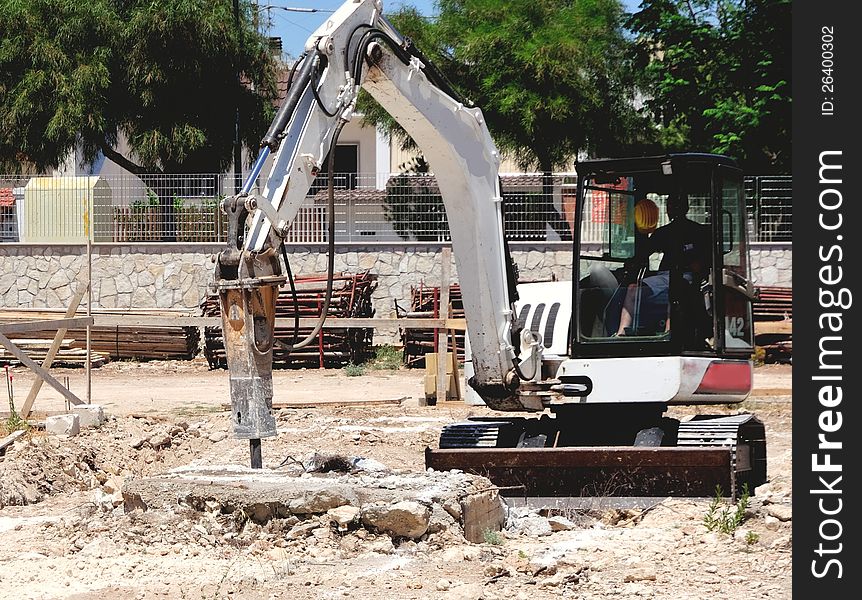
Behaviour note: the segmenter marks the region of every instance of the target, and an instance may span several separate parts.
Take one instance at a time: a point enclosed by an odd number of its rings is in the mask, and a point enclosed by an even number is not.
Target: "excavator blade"
[[[763,424],[750,414],[728,417],[698,418],[680,425],[678,446],[593,446],[541,447],[541,441],[554,438],[543,434],[520,438],[519,447],[497,447],[511,444],[511,428],[516,422],[502,420],[457,424],[444,428],[440,449],[425,449],[425,467],[443,471],[457,469],[484,476],[500,488],[503,496],[548,499],[611,497],[714,497],[720,488],[720,495],[736,499],[746,484],[750,493],[766,480],[766,450]]]
[[[565,448],[536,448],[426,449],[426,466],[440,471],[456,469],[485,476],[502,489],[502,495],[551,498],[572,497],[665,497],[669,496],[704,497],[715,496],[716,484],[726,491],[732,490],[731,453],[728,448],[630,447],[569,447]]]

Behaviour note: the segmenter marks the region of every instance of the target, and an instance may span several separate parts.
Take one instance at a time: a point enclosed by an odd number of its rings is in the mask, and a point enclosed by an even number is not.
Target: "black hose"
[[[521,381],[529,381],[533,379],[536,375],[538,371],[539,366],[538,361],[532,374],[529,377],[524,375],[520,368],[520,363],[519,359],[515,358],[512,362],[515,371]]]
[[[327,109],[322,100],[317,89],[319,81],[316,78],[317,68],[312,70],[310,84],[312,92],[318,106],[325,115],[330,118],[336,116],[338,109],[338,105],[337,103],[335,109],[331,112]],[[318,51],[317,57],[319,60],[320,54]]]
[[[285,348],[288,352],[306,347],[315,339],[320,331],[327,316],[332,294],[334,279],[334,271],[335,249],[334,245],[335,231],[335,208],[333,171],[334,167],[335,149],[338,138],[346,122],[340,120],[335,131],[330,145],[328,165],[329,178],[328,189],[328,213],[328,265],[326,294],[320,316],[311,333],[304,339],[296,344],[289,345],[276,340],[279,346]]]
[[[293,302],[295,315],[294,316],[294,325],[293,334],[290,346],[291,346],[299,339],[299,313],[300,309],[294,280],[287,255],[284,240],[282,240],[281,246],[281,250]]]
[[[354,81],[360,81],[362,61],[357,59],[364,55],[369,44],[378,39],[384,41],[392,50],[395,55],[405,64],[409,64],[413,56],[422,62],[425,67],[423,71],[430,82],[452,98],[467,106],[473,105],[463,97],[453,86],[443,74],[409,39],[405,39],[405,47],[399,44],[380,29],[372,28],[360,37],[359,48],[354,65]]]
[[[356,34],[360,29],[373,29],[373,25],[364,23],[353,29],[348,37],[348,42],[345,47],[343,57],[345,66],[351,65],[355,65],[356,56],[355,55],[353,61],[351,61],[351,50],[353,47]]]

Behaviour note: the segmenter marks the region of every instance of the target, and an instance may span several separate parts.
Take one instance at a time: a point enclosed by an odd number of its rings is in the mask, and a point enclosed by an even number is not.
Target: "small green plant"
[[[523,550],[519,550],[518,553],[518,557],[521,559],[527,559],[528,557],[528,556]]]
[[[484,542],[493,545],[502,545],[504,541],[503,538],[499,532],[489,529],[485,529],[483,532],[483,538]]]
[[[747,484],[743,484],[742,492],[736,506],[723,500],[721,485],[717,485],[715,495],[712,499],[703,520],[705,525],[709,531],[717,530],[722,533],[733,534],[745,519],[745,514],[750,502],[750,492]]]
[[[745,535],[745,539],[746,545],[751,546],[755,544],[759,541],[759,535],[753,531],[749,530]]]
[[[372,368],[376,370],[398,370],[402,365],[402,355],[400,351],[394,347],[389,345],[385,345],[377,348],[375,354],[372,364]]]
[[[758,346],[756,346],[754,350],[753,356],[754,366],[761,366],[765,364],[766,352],[765,348]]]
[[[365,374],[365,370],[363,366],[352,363],[350,363],[344,367],[345,374],[349,377],[361,376]]]
[[[17,412],[13,411],[3,424],[6,431],[10,433],[19,430],[28,431],[32,428],[29,423],[18,415]]]
[[[20,430],[28,431],[32,428],[26,420],[21,418],[16,409],[14,399],[14,389],[12,383],[12,376],[7,365],[6,370],[7,393],[10,415],[3,423],[5,430],[9,433]]]
[[[143,212],[148,207],[155,207],[159,205],[159,197],[152,189],[148,189],[146,193],[146,199],[141,198],[131,201],[130,206],[133,212]]]

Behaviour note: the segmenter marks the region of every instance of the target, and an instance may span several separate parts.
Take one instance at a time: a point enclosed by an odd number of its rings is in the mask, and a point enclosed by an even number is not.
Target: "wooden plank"
[[[446,402],[448,393],[446,355],[448,344],[448,328],[438,329],[437,342],[437,373],[436,396],[438,403]],[[443,247],[441,254],[441,278],[439,312],[438,316],[445,320],[449,318],[451,248]]]
[[[458,364],[457,346],[455,336],[451,335],[451,348],[450,350],[452,362],[452,373],[454,381],[455,397],[451,400],[458,401],[463,400],[460,383],[460,376]]]
[[[4,323],[0,323],[0,334],[28,333],[28,332],[44,330],[54,330],[58,328],[64,328],[68,329],[84,327],[93,323],[93,317],[77,317],[73,318],[68,318],[44,320],[35,320],[23,322],[12,323],[8,322]]]
[[[0,345],[2,345],[24,364],[53,387],[71,402],[76,405],[81,405],[85,403],[59,382],[47,371],[43,369],[36,363],[25,353],[16,347],[13,342],[2,333],[0,333]]]
[[[290,409],[311,408],[336,407],[355,407],[370,406],[393,405],[399,405],[408,397],[403,397],[396,399],[378,399],[356,400],[335,400],[329,401],[325,400],[315,401],[297,401],[273,403],[272,410]],[[231,410],[231,404],[224,403],[220,406],[224,410]]]
[[[57,331],[45,357],[42,363],[42,369],[49,369],[61,345],[68,328],[66,327],[60,327]],[[21,411],[22,418],[27,418],[29,415],[36,397],[41,388],[44,381],[37,372],[35,380],[32,383],[28,394]],[[72,299],[65,313],[66,320],[73,317],[87,289],[87,285],[74,294]]]
[[[792,333],[792,320],[782,320],[780,321],[762,321],[754,323],[754,335],[774,333],[788,334]]]
[[[10,446],[14,441],[25,434],[25,431],[21,430],[17,430],[8,435],[0,440],[0,454],[2,454],[6,447]]]
[[[403,328],[420,329],[429,329],[442,328],[458,330],[466,330],[466,320],[462,318],[438,319],[414,318],[394,318],[328,317],[324,323],[323,328],[370,328],[399,326]],[[192,326],[221,327],[221,321],[220,317],[196,317],[184,316],[156,317],[135,315],[123,316],[94,314],[95,326],[125,327],[148,326]],[[276,318],[276,327],[293,329],[294,321],[292,317]],[[316,324],[317,318],[301,317],[299,321],[300,328],[311,328]]]
[[[111,314],[92,313],[93,325],[97,327],[138,327],[221,326],[221,319],[217,317],[210,317],[183,315],[171,315]],[[398,326],[413,329],[429,329],[442,328],[458,330],[466,330],[466,320],[462,318],[439,319],[425,318],[328,317],[323,328],[370,328]],[[45,319],[24,324],[20,323],[0,322],[0,331],[4,333],[21,333],[42,330],[54,330],[63,319]],[[294,321],[293,317],[276,318],[276,326],[293,328]],[[301,317],[299,321],[301,327],[311,328],[316,324],[317,318]],[[69,329],[86,326],[86,317],[79,317],[81,324],[76,321],[65,325]],[[0,310],[0,321],[13,316],[12,313]]]

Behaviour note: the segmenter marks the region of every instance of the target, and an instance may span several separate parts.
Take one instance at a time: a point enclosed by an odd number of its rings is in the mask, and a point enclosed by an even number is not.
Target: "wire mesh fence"
[[[89,233],[93,242],[224,242],[227,229],[226,217],[220,212],[219,201],[234,190],[233,175],[216,174],[154,175],[123,175],[64,177],[0,176],[0,242],[47,243],[83,243]],[[341,173],[334,175],[335,242],[444,242],[449,240],[448,220],[435,177],[431,175]],[[576,199],[573,175],[563,173],[544,178],[541,174],[512,174],[500,175],[505,205],[505,234],[510,241],[563,241],[572,239]],[[792,180],[790,176],[746,176],[745,186],[752,241],[792,241]],[[297,213],[286,238],[289,243],[319,243],[328,241],[328,175],[322,174],[315,181]],[[601,233],[586,232],[600,240]],[[601,201],[590,197],[586,203]]]
[[[788,242],[792,241],[792,176],[754,176],[745,178],[745,191],[751,229],[755,233],[756,241],[770,242],[775,241]]]

